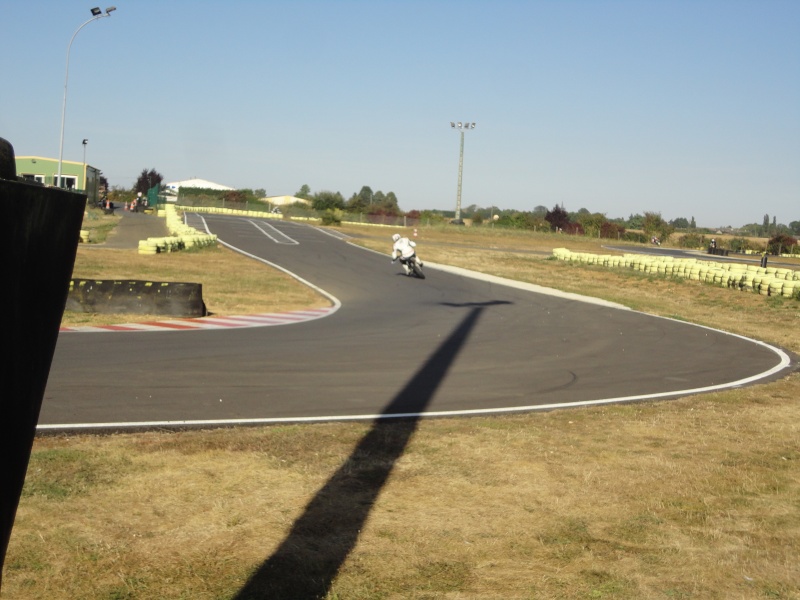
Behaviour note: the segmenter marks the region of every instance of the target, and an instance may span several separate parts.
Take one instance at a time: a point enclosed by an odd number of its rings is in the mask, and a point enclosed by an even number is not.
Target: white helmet
[[[397,233],[392,236],[392,240],[395,242],[396,242],[402,237]]]

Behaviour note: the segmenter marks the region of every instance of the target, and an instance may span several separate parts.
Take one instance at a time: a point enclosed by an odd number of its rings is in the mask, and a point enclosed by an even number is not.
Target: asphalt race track
[[[320,420],[521,411],[574,405],[679,396],[782,376],[793,365],[790,357],[779,349],[734,335],[593,302],[539,292],[426,264],[426,281],[405,277],[389,258],[391,230],[387,230],[386,255],[360,249],[326,230],[282,220],[192,215],[191,225],[216,233],[221,241],[257,259],[281,267],[326,293],[336,309],[327,317],[291,325],[195,331],[72,333],[60,334],[40,416],[39,431],[194,426]]]

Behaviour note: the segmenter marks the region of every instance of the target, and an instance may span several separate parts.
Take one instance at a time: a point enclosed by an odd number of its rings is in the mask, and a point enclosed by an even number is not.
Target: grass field
[[[428,420],[416,424],[326,424],[98,436],[94,435],[37,438],[3,576],[3,598],[151,599],[295,598],[360,599],[597,599],[703,599],[800,598],[800,373],[777,382],[668,401],[510,416]],[[547,260],[553,246],[604,253],[597,241],[554,235],[443,227],[419,230],[419,251],[424,260],[457,265],[620,302],[640,311],[675,317],[745,335],[800,353],[800,301],[735,292],[696,282]],[[75,276],[201,280],[208,309],[220,315],[279,310],[322,301],[282,275],[224,250],[144,257],[91,248],[80,251]],[[359,244],[388,252],[390,230],[343,226]],[[401,458],[388,460],[386,451],[407,439]],[[360,514],[357,536],[344,537]]]

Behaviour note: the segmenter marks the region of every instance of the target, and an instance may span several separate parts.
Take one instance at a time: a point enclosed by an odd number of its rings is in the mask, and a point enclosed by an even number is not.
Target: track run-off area
[[[329,309],[274,315],[252,315],[61,331],[39,419],[39,432],[166,428],[505,413],[676,397],[752,384],[780,377],[793,367],[793,358],[780,349],[752,339],[680,321],[643,314],[612,303],[426,262],[427,280],[405,277],[389,257],[391,231],[387,231],[387,254],[364,250],[332,231],[283,220],[191,214],[191,225],[218,235],[219,242],[253,259],[287,272],[329,299]]]

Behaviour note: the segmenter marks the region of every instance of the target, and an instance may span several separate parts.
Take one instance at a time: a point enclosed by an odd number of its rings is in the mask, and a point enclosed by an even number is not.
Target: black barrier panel
[[[3,216],[0,226],[5,243],[0,310],[4,323],[0,344],[2,387],[0,398],[0,442],[2,449],[0,464],[0,569],[4,560],[27,468],[43,397],[55,348],[78,244],[81,224],[86,204],[86,196],[59,189],[0,179],[0,208]]]
[[[16,180],[16,169],[14,151],[12,145],[6,140],[0,137],[0,179],[11,180]]]
[[[156,282],[136,280],[106,280],[72,279],[70,284],[66,310],[89,313],[123,313],[193,317],[200,317],[207,315],[202,297],[202,285],[198,283]]]

